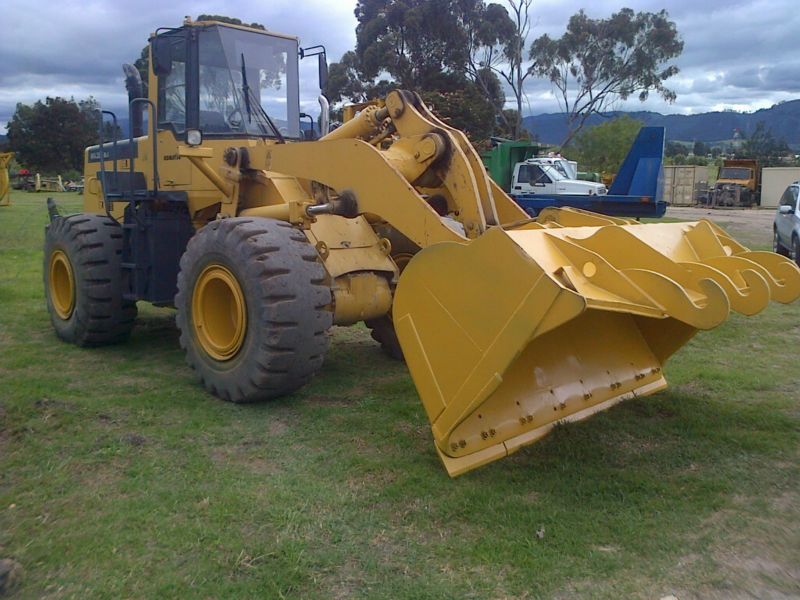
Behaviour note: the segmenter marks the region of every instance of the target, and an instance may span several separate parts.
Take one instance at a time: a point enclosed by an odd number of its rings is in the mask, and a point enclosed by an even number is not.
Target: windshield
[[[542,170],[554,181],[558,181],[560,180],[567,179],[566,173],[561,165],[545,164],[547,165],[541,165]]]
[[[750,179],[752,175],[752,171],[747,168],[738,168],[728,167],[722,169],[719,175],[719,179],[745,180]]]
[[[249,135],[278,137],[276,130],[283,136],[300,137],[298,89],[297,40],[232,28],[215,26],[199,31],[199,127],[205,133],[240,133]]]
[[[552,167],[556,169],[563,177],[561,177],[565,179],[570,178],[564,166],[561,161],[556,160],[551,163]]]

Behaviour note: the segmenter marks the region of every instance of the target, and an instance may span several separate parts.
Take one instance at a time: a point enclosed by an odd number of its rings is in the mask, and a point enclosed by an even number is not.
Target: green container
[[[536,156],[544,147],[536,143],[528,141],[507,141],[500,143],[489,151],[482,154],[482,160],[490,176],[504,191],[509,192],[515,164]]]

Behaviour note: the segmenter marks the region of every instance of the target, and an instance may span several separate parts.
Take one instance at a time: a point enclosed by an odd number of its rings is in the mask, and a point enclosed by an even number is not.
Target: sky
[[[32,104],[49,96],[81,100],[93,96],[103,107],[123,114],[127,103],[121,64],[137,59],[150,34],[159,27],[180,25],[185,15],[223,14],[262,24],[269,30],[299,36],[302,46],[325,45],[330,63],[355,46],[355,0],[191,0],[124,0],[4,0],[0,18],[0,135],[13,114],[17,103]],[[596,0],[584,3],[561,0],[534,0],[529,14],[532,24],[528,42],[545,33],[560,38],[570,17],[583,7],[590,18],[606,18],[625,5],[637,12],[667,10],[685,44],[683,54],[673,62],[681,71],[666,84],[677,93],[677,100],[670,105],[654,93],[644,104],[635,99],[613,106],[620,110],[648,110],[664,113],[693,114],[719,110],[753,111],[800,97],[800,18],[795,0],[632,0],[623,4],[616,1]],[[526,87],[527,103],[524,114],[541,114],[561,111],[547,81],[529,79]],[[301,111],[318,115],[315,58],[301,61]]]

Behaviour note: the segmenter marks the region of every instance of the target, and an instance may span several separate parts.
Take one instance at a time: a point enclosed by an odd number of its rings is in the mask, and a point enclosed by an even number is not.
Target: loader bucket
[[[750,315],[762,310],[771,299],[789,303],[800,295],[800,270],[789,260],[769,252],[750,252],[710,222],[638,224],[621,221],[591,226],[564,226],[554,221],[529,223],[507,231],[495,226],[470,243],[443,242],[422,250],[409,262],[400,279],[394,300],[393,319],[407,364],[430,420],[436,449],[452,477],[512,453],[544,436],[557,422],[581,420],[622,400],[655,392],[667,386],[662,370],[667,359],[701,329],[711,329],[726,320],[730,309]]]

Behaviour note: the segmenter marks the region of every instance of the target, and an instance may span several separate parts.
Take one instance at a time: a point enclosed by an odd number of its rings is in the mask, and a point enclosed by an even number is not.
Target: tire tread
[[[324,354],[329,344],[328,330],[332,324],[331,293],[325,282],[325,271],[316,254],[304,235],[288,223],[264,218],[230,218],[210,223],[191,239],[181,260],[176,299],[177,315],[181,346],[186,352],[187,361],[207,390],[225,400],[236,402],[249,402],[268,399],[288,394],[308,382],[322,365]],[[223,264],[237,277],[247,303],[248,327],[242,349],[237,356],[225,362],[216,361],[204,352],[193,333],[191,306],[194,283],[204,267],[215,261]]]
[[[137,311],[135,302],[123,299],[123,277],[121,262],[123,238],[120,228],[106,216],[89,213],[80,213],[55,219],[46,230],[43,269],[45,293],[52,322],[58,336],[66,341],[82,346],[91,346],[117,343],[127,340],[133,327]],[[72,266],[75,285],[76,302],[72,315],[67,319],[61,319],[54,311],[49,290],[49,258],[57,248],[66,254]]]

